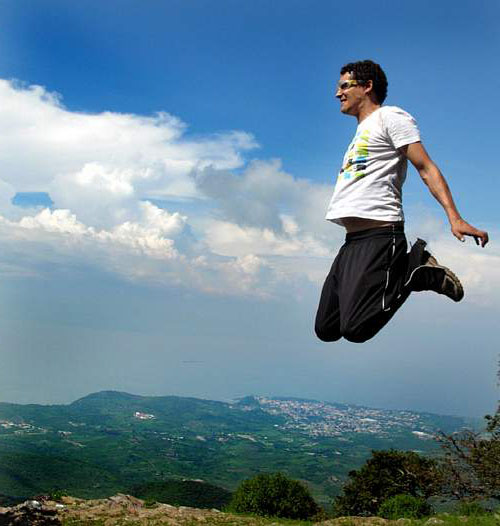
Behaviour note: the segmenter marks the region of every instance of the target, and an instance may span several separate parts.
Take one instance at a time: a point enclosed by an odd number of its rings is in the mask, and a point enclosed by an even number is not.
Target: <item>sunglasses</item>
[[[337,91],[343,91],[353,86],[361,85],[365,84],[365,81],[361,80],[342,80],[344,81],[339,81],[337,84]]]

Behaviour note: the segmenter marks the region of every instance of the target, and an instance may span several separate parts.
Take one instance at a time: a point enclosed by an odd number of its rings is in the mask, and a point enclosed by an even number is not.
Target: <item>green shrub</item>
[[[319,508],[310,494],[308,489],[301,483],[291,479],[280,473],[273,474],[261,474],[242,482],[234,494],[229,507],[232,511],[244,513],[251,513],[262,516],[296,519],[309,519],[318,513]]]
[[[423,497],[416,497],[406,494],[400,494],[392,497],[383,502],[379,509],[378,516],[388,519],[395,520],[401,518],[418,519],[430,515],[432,512],[432,508]]]
[[[391,497],[402,494],[425,498],[438,494],[441,485],[436,463],[433,459],[423,457],[413,452],[390,450],[382,450],[380,451],[372,451],[372,455],[360,469],[351,471],[348,480],[344,486],[342,495],[335,497],[333,504],[333,511],[336,516],[370,516],[377,515],[381,504]]]

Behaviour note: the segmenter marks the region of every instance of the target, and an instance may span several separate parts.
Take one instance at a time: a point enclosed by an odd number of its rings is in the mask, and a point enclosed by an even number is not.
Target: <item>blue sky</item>
[[[0,273],[1,401],[66,402],[98,389],[119,389],[142,394],[180,394],[222,399],[249,394],[292,395],[369,405],[477,415],[493,410],[498,396],[495,380],[498,349],[495,325],[499,305],[498,184],[494,156],[499,108],[495,101],[500,76],[494,67],[499,53],[498,19],[500,8],[496,2],[420,2],[418,6],[393,1],[356,3],[356,8],[331,1],[119,1],[72,3],[60,0],[6,0],[0,4],[0,153]],[[492,242],[484,251],[452,240],[441,212],[411,169],[404,191],[409,238],[426,237],[440,259],[455,269],[465,283],[467,298],[460,306],[431,295],[415,295],[380,336],[362,347],[346,343],[326,346],[313,338],[312,321],[322,280],[343,237],[341,229],[322,220],[342,155],[355,129],[355,121],[340,114],[332,92],[342,63],[369,57],[382,64],[389,78],[388,104],[402,106],[417,118],[425,145],[446,175],[463,216],[491,233]]]

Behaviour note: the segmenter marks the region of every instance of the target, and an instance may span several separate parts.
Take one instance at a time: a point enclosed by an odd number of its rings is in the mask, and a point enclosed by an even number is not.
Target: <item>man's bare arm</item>
[[[432,194],[441,205],[446,212],[451,228],[452,233],[461,241],[465,240],[464,236],[472,236],[478,245],[485,246],[489,240],[487,232],[479,230],[468,223],[461,217],[454,202],[450,189],[444,177],[435,163],[432,161],[421,142],[417,142],[403,147],[400,150],[410,161],[415,167]]]

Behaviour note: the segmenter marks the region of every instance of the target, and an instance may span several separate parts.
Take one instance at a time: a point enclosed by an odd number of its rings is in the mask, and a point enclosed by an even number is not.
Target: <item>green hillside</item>
[[[171,396],[161,397],[146,397],[110,391],[105,391],[87,396],[68,405],[34,405],[0,404],[0,492],[4,501],[62,490],[79,497],[90,498],[102,497],[168,481],[197,480],[231,491],[244,479],[260,472],[279,471],[306,482],[319,502],[328,502],[333,494],[337,494],[349,471],[360,466],[374,449],[394,448],[434,453],[438,447],[431,435],[439,429],[450,431],[464,426],[464,419],[399,411],[388,411],[295,399],[274,399],[247,397],[235,403],[229,403]]]

